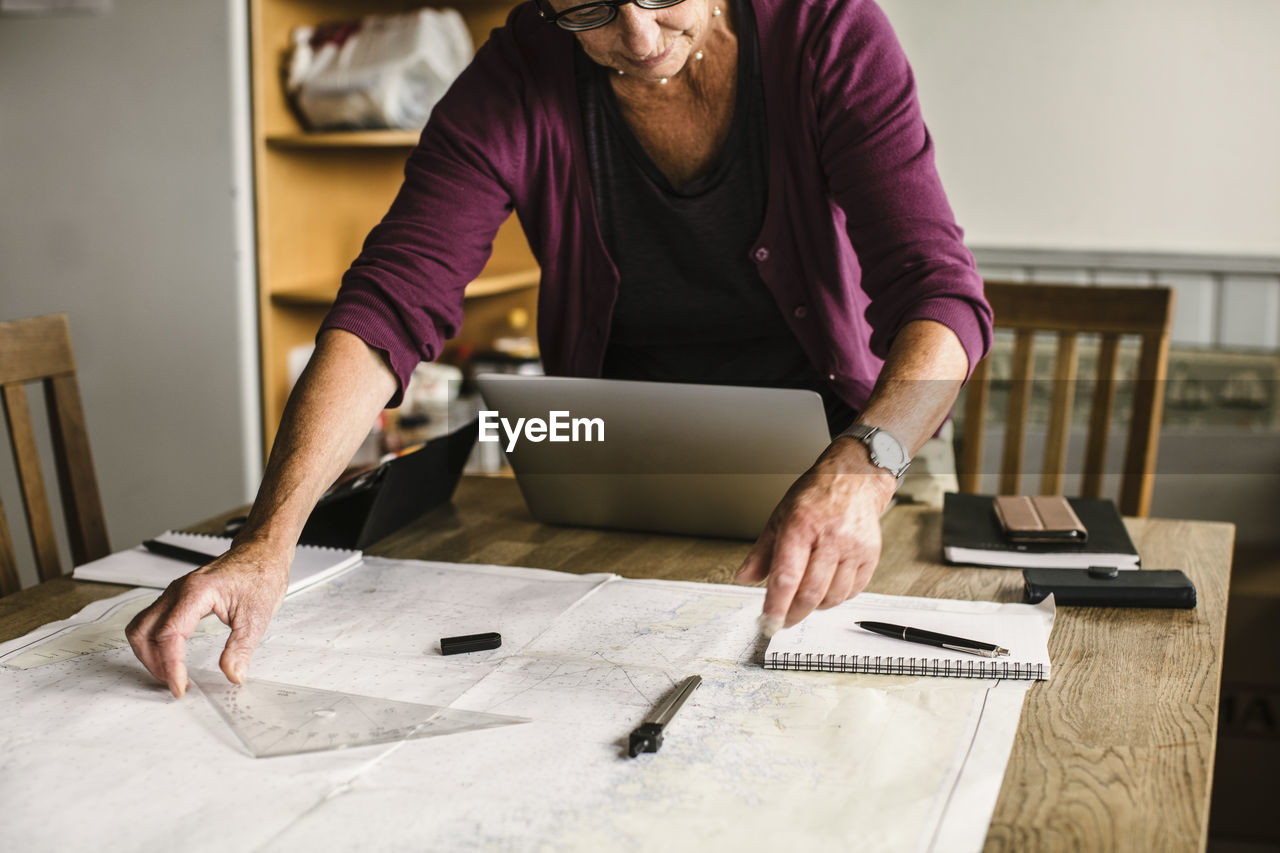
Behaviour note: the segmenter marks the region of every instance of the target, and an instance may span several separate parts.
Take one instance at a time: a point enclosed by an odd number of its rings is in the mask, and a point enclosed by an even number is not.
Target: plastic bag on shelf
[[[433,107],[473,57],[472,39],[461,16],[455,9],[422,9],[400,14],[367,16],[357,21],[296,28],[292,34],[293,48],[287,68],[286,91],[305,125],[312,130],[357,129],[422,129]]]

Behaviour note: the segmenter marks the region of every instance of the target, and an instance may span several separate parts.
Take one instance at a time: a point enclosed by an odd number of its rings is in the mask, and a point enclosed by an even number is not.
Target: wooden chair
[[[1084,458],[1082,495],[1093,498],[1101,495],[1109,426],[1114,409],[1117,358],[1121,336],[1138,336],[1140,343],[1130,424],[1122,469],[1119,508],[1125,515],[1146,516],[1149,511],[1161,420],[1174,292],[1167,288],[1096,287],[986,282],[986,294],[994,313],[995,328],[1014,330],[1010,393],[998,492],[1002,494],[1019,494],[1034,358],[1033,343],[1036,332],[1056,333],[1057,342],[1048,430],[1038,493],[1061,494],[1077,372],[1077,342],[1080,334],[1101,335]],[[991,376],[989,359],[982,360],[967,386],[958,471],[961,492],[978,492]]]
[[[37,451],[36,440],[24,384],[39,381],[43,383],[68,540],[75,565],[109,554],[110,549],[75,372],[76,368],[66,315],[60,314],[0,323],[0,387],[36,565],[42,582],[63,574],[52,518]],[[3,508],[0,504],[0,596],[20,589],[13,544]]]

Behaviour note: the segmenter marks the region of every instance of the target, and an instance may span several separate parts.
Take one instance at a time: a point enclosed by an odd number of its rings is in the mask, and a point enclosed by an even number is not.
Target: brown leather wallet
[[[1064,496],[996,496],[993,503],[995,512],[1006,538],[1015,542],[1059,542],[1082,543],[1087,541],[1087,530]]]

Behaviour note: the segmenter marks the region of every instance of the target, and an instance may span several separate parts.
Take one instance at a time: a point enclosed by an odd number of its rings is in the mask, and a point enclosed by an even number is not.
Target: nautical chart
[[[124,630],[134,616],[157,598],[160,592],[153,589],[138,589],[107,600],[96,602],[85,608],[76,622],[70,620],[59,629],[42,634],[36,640],[16,647],[0,656],[0,665],[14,669],[25,669],[63,661],[84,654],[121,648],[128,645]],[[193,637],[223,635],[229,630],[212,614],[199,621]]]
[[[221,637],[193,639],[188,657],[199,688],[176,702],[142,670],[127,649],[108,649],[26,669],[0,669],[0,708],[8,733],[0,750],[0,796],[10,816],[0,827],[0,849],[85,848],[112,838],[114,847],[155,848],[181,837],[186,849],[306,850],[357,847],[471,850],[845,850],[855,837],[860,851],[980,848],[1000,785],[1027,683],[763,670],[755,623],[763,596],[758,589],[490,567],[366,558],[364,566],[286,601],[255,657],[248,688],[233,688],[216,672]],[[660,752],[628,758],[627,735],[675,683],[697,673],[704,683],[671,724]],[[501,649],[441,657],[439,637],[500,631]],[[254,759],[251,754],[297,753],[328,740],[349,748]],[[0,647],[4,654],[40,641],[33,635]],[[75,804],[76,820],[55,819],[68,802]]]

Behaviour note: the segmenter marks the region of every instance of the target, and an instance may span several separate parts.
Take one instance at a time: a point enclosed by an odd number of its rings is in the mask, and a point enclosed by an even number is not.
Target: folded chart
[[[756,626],[762,589],[505,568],[366,558],[362,566],[286,599],[255,655],[247,685],[231,686],[217,670],[224,637],[193,637],[187,656],[197,687],[176,701],[122,648],[103,647],[27,669],[0,668],[0,712],[10,733],[0,754],[0,796],[10,817],[0,824],[0,849],[83,849],[111,838],[113,846],[156,850],[180,836],[189,850],[399,848],[460,850],[850,850],[977,849],[985,838],[1029,682],[768,670]],[[668,729],[660,752],[628,758],[628,735],[677,684],[694,674],[703,682]],[[441,656],[440,637],[500,631],[500,649]],[[63,623],[0,646],[1,659],[76,629]],[[85,610],[89,623],[103,618],[119,600]],[[62,819],[67,803],[75,803],[75,820]]]

